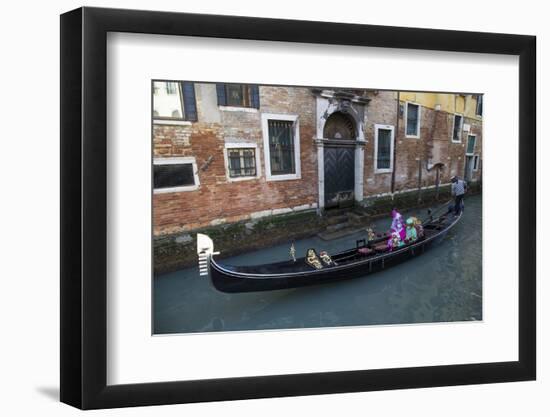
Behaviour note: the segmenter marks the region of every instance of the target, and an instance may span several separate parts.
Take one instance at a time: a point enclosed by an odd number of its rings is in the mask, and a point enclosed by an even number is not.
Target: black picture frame
[[[532,36],[287,20],[84,7],[61,15],[61,354],[61,401],[82,409],[89,409],[289,396],[533,380],[536,376],[536,130],[536,38]],[[107,386],[106,300],[107,186],[106,96],[107,92],[106,51],[107,32],[122,32],[277,41],[514,55],[519,56],[519,260],[519,361],[507,362],[265,376]]]

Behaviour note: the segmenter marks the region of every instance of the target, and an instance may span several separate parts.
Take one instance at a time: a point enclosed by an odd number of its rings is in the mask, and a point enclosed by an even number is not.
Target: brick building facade
[[[472,181],[481,181],[482,135],[481,96],[366,90],[340,90],[319,88],[159,81],[153,83],[153,123],[154,189],[153,206],[154,232],[157,236],[273,215],[310,210],[321,211],[351,203],[364,204],[371,199],[391,193],[448,183],[452,175],[458,175]]]

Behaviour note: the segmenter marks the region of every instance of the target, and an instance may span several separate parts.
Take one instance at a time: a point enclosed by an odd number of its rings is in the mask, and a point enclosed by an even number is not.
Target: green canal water
[[[482,319],[482,195],[466,198],[463,218],[439,245],[433,247],[423,255],[381,272],[348,281],[295,289],[253,293],[227,294],[219,292],[212,287],[208,277],[199,276],[197,267],[160,275],[154,278],[153,320],[155,334],[274,329],[314,328],[321,327],[466,321]],[[225,259],[225,263],[236,265],[265,263],[288,259],[289,243]],[[298,254],[303,254],[309,246],[332,253],[355,245],[355,240],[363,236],[358,234],[327,242],[314,238],[294,242]],[[389,217],[375,222],[377,231],[388,230],[390,223]]]

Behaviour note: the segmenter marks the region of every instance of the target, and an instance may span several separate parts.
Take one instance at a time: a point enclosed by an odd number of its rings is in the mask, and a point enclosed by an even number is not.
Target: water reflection
[[[474,196],[467,199],[463,218],[442,243],[424,254],[392,268],[363,278],[311,287],[258,293],[224,294],[214,289],[206,277],[199,277],[197,267],[157,276],[154,280],[154,328],[156,334],[242,330],[302,328],[337,326],[462,321],[482,319],[482,196]],[[226,263],[240,265],[288,259],[289,243],[226,259]],[[327,250],[333,253],[353,245],[360,235],[354,235],[328,242],[313,238],[295,242],[297,254],[304,253],[309,246]],[[377,231],[388,229],[390,218],[376,222]]]

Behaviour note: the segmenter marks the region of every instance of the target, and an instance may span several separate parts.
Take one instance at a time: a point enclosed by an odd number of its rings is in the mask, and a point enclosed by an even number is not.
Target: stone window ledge
[[[219,106],[219,109],[223,111],[235,112],[239,112],[258,113],[260,109],[249,107],[227,106]]]
[[[182,120],[171,120],[157,119],[153,119],[153,124],[158,125],[172,125],[187,126],[191,126],[192,123],[190,121]]]

